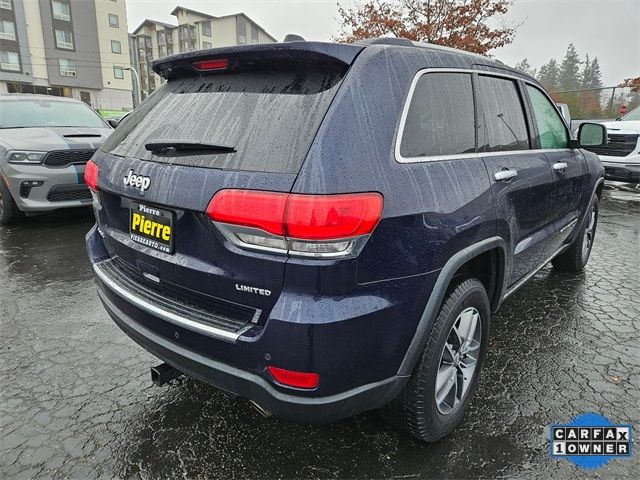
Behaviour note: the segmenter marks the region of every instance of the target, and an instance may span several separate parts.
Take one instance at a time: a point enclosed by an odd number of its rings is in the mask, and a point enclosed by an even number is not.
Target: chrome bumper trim
[[[93,269],[97,277],[109,288],[119,296],[139,308],[166,321],[179,326],[211,337],[230,342],[235,342],[246,331],[251,328],[252,324],[237,332],[230,332],[222,329],[196,322],[185,317],[180,316],[151,304],[145,300],[133,294],[112,280],[101,268],[101,263],[97,263],[93,265]]]

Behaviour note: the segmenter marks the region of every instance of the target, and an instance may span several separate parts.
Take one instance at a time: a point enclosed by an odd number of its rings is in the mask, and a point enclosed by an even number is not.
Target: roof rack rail
[[[376,37],[362,40],[355,42],[356,44],[375,45],[379,44],[384,45],[407,46],[411,47],[416,45],[410,40],[405,38],[389,37]]]
[[[479,54],[441,45],[426,42],[414,41],[405,38],[389,37],[378,37],[376,38],[365,39],[354,43],[356,45],[380,45],[401,46],[423,48],[436,49],[453,53],[463,54],[480,58],[486,59],[490,58]]]

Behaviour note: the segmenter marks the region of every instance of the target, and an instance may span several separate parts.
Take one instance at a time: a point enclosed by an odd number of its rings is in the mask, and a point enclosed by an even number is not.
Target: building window
[[[122,54],[121,53],[121,42],[117,40],[111,40],[111,49],[112,53]]]
[[[165,55],[165,46],[163,45],[159,45],[158,47],[158,51],[159,57],[164,57]]]
[[[90,92],[86,91],[80,91],[80,95],[81,101],[82,101],[88,105],[91,106],[91,96]]]
[[[211,37],[211,22],[209,21],[207,22],[203,22],[202,25],[202,35],[204,36]]]
[[[7,89],[8,93],[26,93],[66,97],[72,98],[72,91],[69,87],[39,86],[17,83],[7,83]]]
[[[113,66],[114,76],[114,78],[119,79],[124,79],[124,71],[122,67]]]
[[[259,43],[259,31],[257,25],[253,24],[251,26],[251,44],[255,44]]]
[[[10,71],[20,71],[20,66],[19,57],[17,52],[12,52],[0,51],[0,69]]]
[[[164,31],[158,31],[157,34],[157,41],[158,45],[164,45],[165,43],[165,35]]]
[[[109,24],[110,27],[119,28],[119,19],[117,15],[113,14],[109,14],[108,16]]]
[[[11,10],[12,10],[11,0],[0,0],[0,8]]]
[[[59,20],[70,21],[71,17],[70,16],[70,8],[69,3],[57,0],[52,0],[53,17]]]
[[[238,44],[246,44],[247,42],[246,30],[247,28],[247,23],[245,18],[241,16],[237,16],[237,36]]]
[[[73,37],[72,32],[59,30],[55,30],[56,40],[56,44],[58,48],[65,49],[74,49],[73,42]]]
[[[208,49],[212,48],[212,43],[210,42],[203,41],[202,45],[203,49]]]
[[[15,32],[15,28],[13,22],[9,20],[2,20],[0,23],[0,39],[11,40],[15,41],[16,39]]]
[[[74,60],[70,59],[59,58],[59,70],[61,76],[70,77],[76,77],[77,75],[76,68],[76,64]]]

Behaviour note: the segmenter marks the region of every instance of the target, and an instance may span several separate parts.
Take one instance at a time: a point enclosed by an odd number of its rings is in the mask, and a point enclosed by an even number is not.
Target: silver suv
[[[85,165],[112,131],[110,125],[85,103],[68,98],[28,94],[0,94],[0,224],[6,225],[17,222],[22,216],[64,208],[76,207],[91,204],[91,195],[83,179]]]

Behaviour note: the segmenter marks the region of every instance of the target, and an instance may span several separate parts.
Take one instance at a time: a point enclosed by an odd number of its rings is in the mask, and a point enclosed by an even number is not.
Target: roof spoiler
[[[267,67],[272,69],[279,66],[296,66],[301,68],[320,67],[332,70],[344,71],[354,60],[364,47],[363,45],[335,44],[318,42],[294,41],[293,42],[235,46],[187,52],[164,57],[153,62],[152,67],[156,73],[166,79],[182,76],[190,76],[197,74],[236,70],[252,70]],[[199,69],[195,64],[201,65],[206,63],[217,64],[218,68]]]

